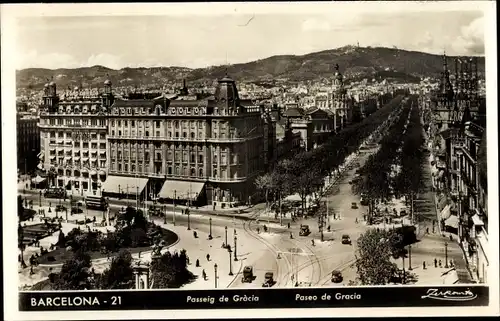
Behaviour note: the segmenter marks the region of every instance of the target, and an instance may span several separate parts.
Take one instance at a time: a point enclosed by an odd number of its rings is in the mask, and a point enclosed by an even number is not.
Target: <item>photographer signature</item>
[[[477,295],[473,293],[469,289],[460,291],[450,290],[428,289],[427,294],[422,296],[421,298],[424,299],[428,298],[431,299],[450,301],[469,301],[477,298]]]

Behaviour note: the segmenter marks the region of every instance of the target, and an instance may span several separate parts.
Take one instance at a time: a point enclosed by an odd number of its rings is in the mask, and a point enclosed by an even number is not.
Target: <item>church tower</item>
[[[347,122],[348,118],[348,114],[347,97],[347,91],[344,86],[343,75],[339,71],[339,66],[337,63],[335,66],[335,73],[332,86],[332,111],[334,114],[334,120],[336,129],[340,130],[344,127]]]

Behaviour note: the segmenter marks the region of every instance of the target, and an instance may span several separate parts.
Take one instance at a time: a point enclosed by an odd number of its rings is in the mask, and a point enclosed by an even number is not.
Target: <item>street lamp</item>
[[[186,209],[188,221],[188,225],[187,230],[191,230],[190,225],[190,213],[189,209],[190,208]]]
[[[411,243],[409,246],[409,265],[408,270],[410,271],[412,270],[411,259]]]
[[[41,201],[42,197],[42,192],[40,189],[39,194],[39,207],[43,206],[42,205],[42,199]]]
[[[228,246],[228,242],[227,237],[228,229],[226,225],[225,227],[225,242],[226,248]]]
[[[229,270],[230,268],[229,274],[230,276],[234,275],[232,271],[232,254],[231,256],[232,251],[230,247],[228,248],[229,258]]]
[[[209,232],[210,230],[209,235],[208,237],[210,241],[211,240],[213,239],[212,234],[212,219],[210,216],[209,221],[209,226],[210,229]]]
[[[446,268],[450,267],[448,265],[448,244],[445,240],[445,245],[444,243],[445,249],[445,268]]]
[[[234,240],[234,261],[238,261],[237,254],[237,236],[235,233]]]
[[[215,288],[217,288],[217,267],[218,267],[216,263],[214,265],[214,272],[215,276],[214,280],[215,284]]]

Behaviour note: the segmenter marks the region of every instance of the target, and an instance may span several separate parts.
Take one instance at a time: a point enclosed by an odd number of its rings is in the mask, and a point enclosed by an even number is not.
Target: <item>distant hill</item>
[[[102,66],[98,66],[70,69],[58,69],[54,70],[38,68],[30,68],[17,71],[17,87],[40,89],[47,80],[53,78],[61,88],[78,86],[93,87],[100,86],[107,77],[116,85],[130,86],[139,85],[160,86],[168,82],[179,81],[184,78],[193,83],[203,82],[208,84],[222,77],[227,73],[234,79],[240,82],[247,81],[252,82],[257,81],[272,82],[278,80],[293,82],[304,80],[319,80],[332,77],[337,63],[340,67],[340,71],[350,80],[371,79],[393,79],[411,81],[417,81],[422,77],[437,77],[442,69],[442,56],[420,52],[403,50],[394,48],[345,46],[345,47],[302,55],[285,55],[275,56],[251,62],[226,66],[216,66],[194,69],[179,67],[126,68],[115,70]],[[479,57],[479,73],[485,73],[484,57]],[[450,58],[449,63],[452,73],[454,67]]]

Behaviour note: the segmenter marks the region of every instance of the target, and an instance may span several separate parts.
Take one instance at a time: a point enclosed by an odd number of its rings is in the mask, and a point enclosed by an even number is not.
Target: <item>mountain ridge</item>
[[[192,68],[175,66],[169,67],[126,67],[119,69],[114,69],[100,65],[88,67],[48,69],[44,68],[27,68],[16,71],[16,83],[19,88],[41,88],[51,78],[62,87],[84,86],[99,87],[107,77],[117,86],[162,86],[173,81],[177,83],[184,79],[192,83],[202,83],[206,85],[225,76],[226,73],[239,82],[251,82],[260,81],[269,82],[280,81],[296,82],[306,80],[322,80],[334,76],[336,63],[340,66],[340,71],[345,75],[347,80],[376,79],[393,79],[414,82],[424,77],[436,78],[442,70],[442,55],[385,47],[367,47],[345,46],[340,48],[324,50],[301,55],[277,55],[249,62],[229,65],[210,66],[202,68]],[[478,71],[483,74],[485,69],[484,57],[478,57]],[[449,56],[448,64],[451,72],[454,73],[452,60],[455,56]]]

